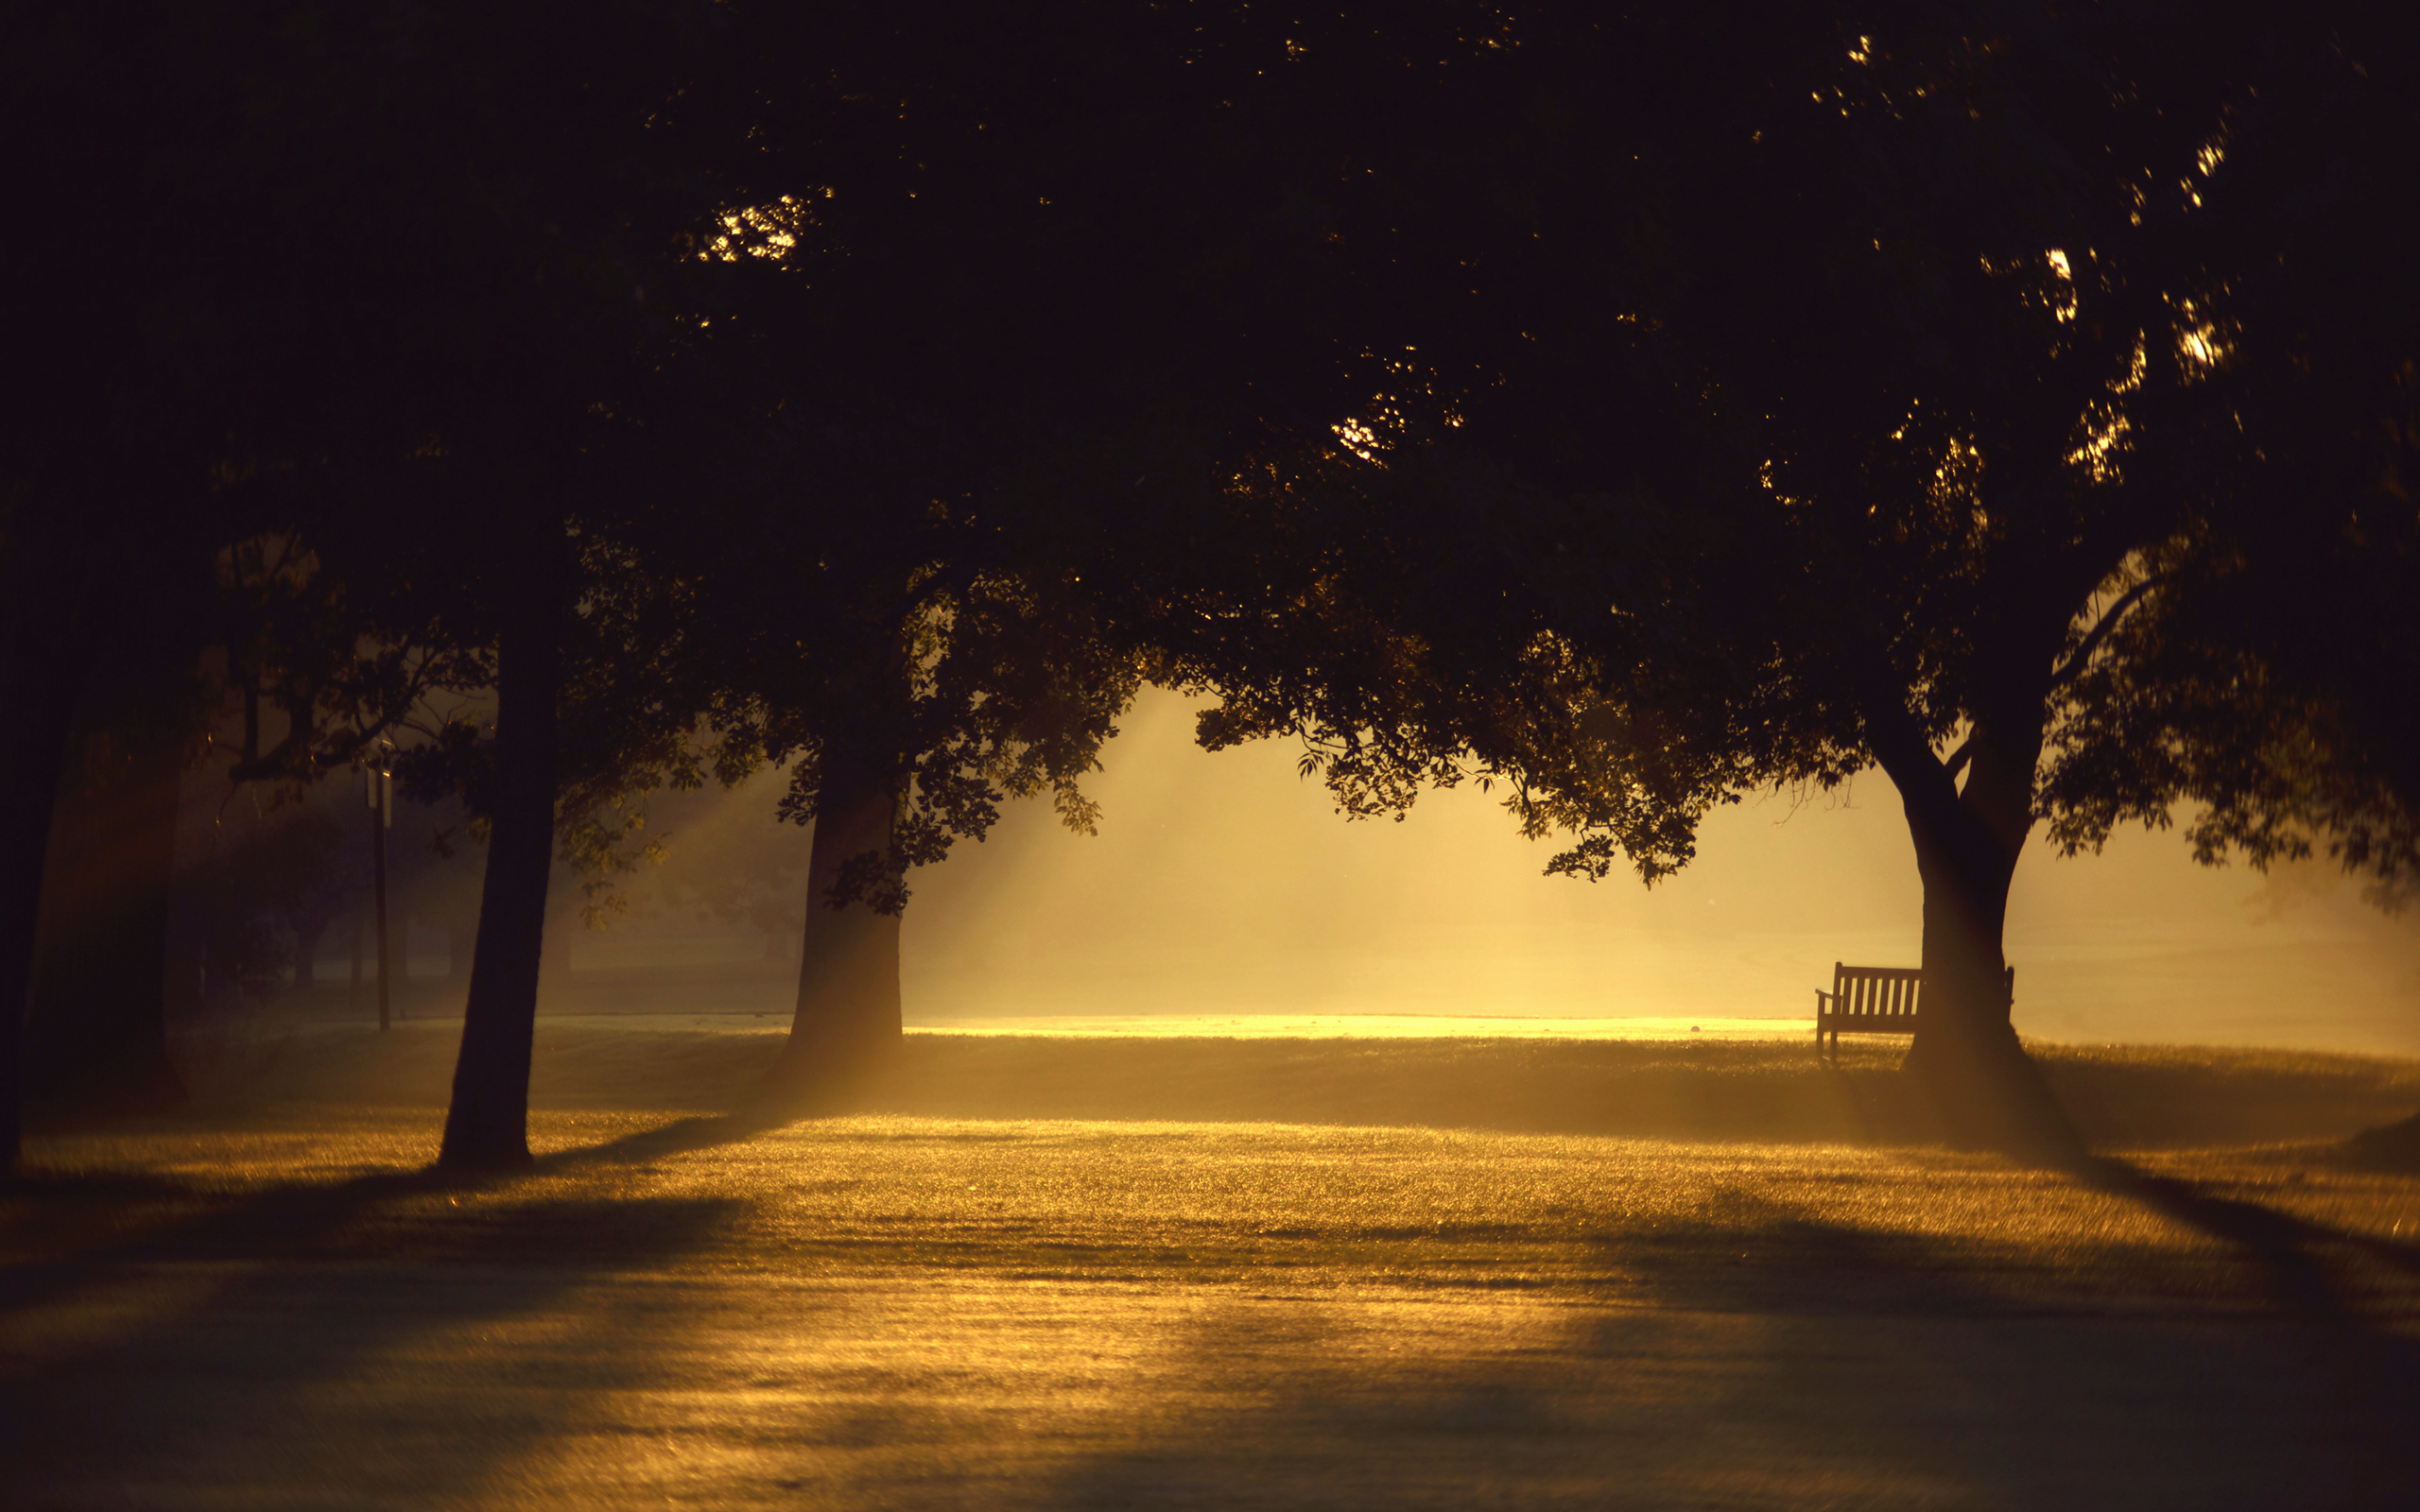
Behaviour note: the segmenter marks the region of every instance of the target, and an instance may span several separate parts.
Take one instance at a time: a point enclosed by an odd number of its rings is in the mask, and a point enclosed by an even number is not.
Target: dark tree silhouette
[[[1219,123],[1220,91],[1249,74],[1188,16],[1114,5],[1067,7],[1040,19],[950,4],[852,13],[765,11],[752,50],[769,71],[752,197],[734,207],[722,253],[747,280],[749,299],[706,337],[761,353],[752,402],[766,421],[738,449],[748,458],[709,530],[650,547],[702,600],[699,678],[717,682],[727,754],[791,763],[786,815],[816,824],[797,1015],[774,1094],[811,1101],[899,1036],[897,932],[908,871],[987,832],[1006,799],[1051,790],[1063,818],[1080,830],[1094,816],[1078,784],[1137,684],[1150,648],[1089,579],[1132,577],[1134,564],[1109,554],[1105,518],[1159,531],[1206,496],[1219,439],[1259,421],[1246,375],[1285,366],[1240,335],[1214,266],[1278,217],[1286,192]]]
[[[2140,655],[2161,616],[2217,600],[2188,590],[2275,538],[2344,558],[2349,516],[2393,490],[2331,485],[2300,424],[2348,398],[2338,430],[2394,421],[2411,326],[2377,327],[2403,304],[2338,293],[2311,215],[2344,206],[2365,249],[2409,211],[2409,171],[2372,155],[2350,176],[2328,126],[2389,107],[2409,51],[2385,9],[2222,24],[2148,5],[2060,13],[1986,5],[1838,17],[1697,15],[1620,23],[1547,6],[1431,55],[1454,87],[1423,86],[1399,37],[1352,19],[1304,34],[1303,140],[1330,154],[1336,237],[1389,294],[1331,327],[1369,386],[1329,446],[1267,473],[1256,516],[1334,569],[1260,596],[1254,634],[1197,641],[1194,664],[1235,690],[1209,737],[1305,731],[1351,809],[1400,807],[1424,781],[1503,777],[1527,825],[1581,835],[1557,868],[1598,876],[1626,858],[1650,879],[1686,860],[1695,817],[1761,782],[1835,782],[1876,762],[1899,787],[1925,883],[1926,1009],[1909,1062],[1967,1137],[2052,1154],[2073,1142],[2010,1028],[1999,929],[2019,849],[2046,813],[2062,841],[2087,844],[2120,814],[2160,819],[2176,798],[2217,799],[2221,838],[2352,815],[2297,784],[2360,778],[2356,765],[2310,760],[2308,710],[2253,742],[2283,785],[2221,777],[2207,724],[2184,764],[2114,763],[2090,726],[2229,706],[2187,661]],[[2284,672],[2286,644],[2311,643],[2273,610],[2267,641],[2203,617],[2228,655]],[[2329,576],[2345,620],[2373,624],[2393,574]],[[2343,368],[2309,369],[2357,329],[2371,348]],[[1359,104],[1353,121],[1324,122],[1319,99]],[[1378,109],[1351,79],[1399,81]]]
[[[419,431],[411,449],[390,446],[391,422],[342,456],[330,480],[351,490],[351,512],[322,508],[311,536],[333,570],[422,641],[479,659],[496,694],[490,730],[447,733],[412,774],[426,784],[475,772],[471,801],[488,843],[462,1046],[440,1163],[459,1168],[524,1164],[528,1057],[560,803],[621,783],[681,740],[690,716],[664,704],[665,686],[635,674],[651,653],[635,640],[661,627],[628,614],[629,521],[670,510],[705,482],[674,464],[680,426],[658,426],[690,369],[683,360],[683,322],[696,318],[694,285],[719,266],[699,254],[728,198],[720,156],[739,149],[711,76],[723,22],[710,6],[639,1],[602,8],[527,8],[507,16],[432,7],[380,105],[374,160],[386,170],[374,263],[328,298],[347,318],[372,397]]]
[[[169,1058],[166,1030],[167,919],[174,874],[177,805],[195,689],[190,667],[104,665],[93,669],[81,708],[64,740],[72,755],[56,804],[43,886],[40,949],[25,1026],[25,1084],[41,1102],[79,1113],[157,1112],[184,1101],[183,1087]]]
[[[548,760],[554,677],[587,568],[613,565],[602,524],[650,484],[603,454],[627,434],[680,301],[647,303],[654,275],[675,285],[720,198],[690,147],[702,108],[671,109],[717,20],[712,7],[638,3],[498,15],[441,4],[327,16],[311,7],[51,7],[10,12],[8,53],[11,180],[34,233],[9,239],[12,351],[47,380],[7,412],[5,693],[13,700],[0,902],[0,977],[15,995],[28,978],[43,852],[68,727],[98,658],[148,664],[208,644],[217,591],[253,543],[281,541],[293,579],[225,626],[232,683],[248,719],[239,779],[299,782],[329,769],[386,726],[341,719],[346,706],[409,707],[410,682],[463,688],[493,682],[500,649],[518,646],[528,665],[507,673],[491,863],[504,868],[492,905],[544,885],[556,795]],[[474,995],[511,1018],[540,943],[524,908],[500,922],[490,988]],[[519,1145],[518,1093],[497,1093],[455,1145],[463,1160],[510,1160]],[[0,1051],[12,1151],[20,1014],[10,1011]],[[512,1080],[510,1050],[495,1052],[497,1087]]]
[[[0,1147],[14,1161],[23,1072],[19,1055],[55,798],[95,745],[174,749],[199,707],[188,684],[207,633],[218,552],[263,528],[251,500],[224,486],[251,462],[279,395],[302,394],[285,359],[298,301],[285,277],[297,247],[270,146],[293,119],[297,95],[270,81],[314,78],[310,70],[270,66],[311,44],[256,10],[128,5],[17,8],[0,25],[7,162],[16,232],[0,250],[9,349],[26,382],[0,413],[0,690],[10,713],[0,758]],[[46,994],[118,1005],[128,1075],[164,1093],[156,1032],[159,947],[122,940],[116,953],[69,946],[45,972]],[[65,836],[75,903],[60,910],[62,930],[131,931],[158,911],[147,902],[100,926],[88,836]],[[138,804],[146,879],[134,893],[153,896],[173,801]],[[98,1029],[44,1034],[93,1074],[111,1055]],[[111,984],[78,988],[56,974],[76,960],[111,964]],[[157,693],[130,710],[119,696],[131,687]],[[173,796],[172,780],[137,784]]]
[[[406,767],[417,791],[459,791],[490,843],[446,1165],[520,1164],[548,877],[559,850],[610,867],[633,794],[787,761],[789,816],[816,820],[807,946],[783,1094],[811,1097],[898,1035],[896,932],[908,869],[987,830],[1006,798],[1052,789],[1071,824],[1092,820],[1078,784],[1141,676],[1220,690],[1208,741],[1295,731],[1354,813],[1399,811],[1426,782],[1502,779],[1530,831],[1574,833],[1562,870],[1669,872],[1706,809],[1766,782],[1834,782],[1877,762],[1900,788],[1926,885],[1927,1013],[1910,1060],[1979,1139],[2053,1150],[2066,1138],[2009,1027],[1998,929],[2017,853],[2039,821],[2069,846],[2199,799],[2208,853],[2331,845],[2395,887],[2411,873],[2411,744],[2377,690],[2411,684],[2398,598],[2411,579],[2410,169],[2410,22],[2382,5],[2212,20],[2167,5],[1876,7],[1853,16],[1737,8],[1613,19],[1595,7],[1426,4],[1304,14],[1092,4],[1028,18],[951,4],[836,9],[619,0],[573,8],[61,7],[9,18],[7,125],[33,232],[0,248],[17,348],[54,381],[5,412],[0,691],[17,714],[0,754],[0,986],[23,989],[67,735],[112,666],[179,666],[217,639],[244,724],[238,780],[301,783],[345,764],[438,689],[493,689],[493,721],[441,729]],[[11,1150],[21,1013],[0,1030]]]
[[[2224,417],[2245,436],[2199,530],[2164,544],[2155,561],[2162,583],[2076,681],[2044,786],[2056,841],[2093,846],[2123,821],[2161,826],[2180,798],[2202,806],[2187,834],[2205,861],[2240,853],[2256,865],[2324,851],[2374,882],[2377,902],[2400,907],[2420,873],[2420,516],[2411,492],[2420,451],[2420,295],[2405,272],[2420,255],[2420,177],[2394,144],[2420,129],[2420,23],[2396,8],[2347,8],[2329,15],[2334,39],[2227,146],[2241,246],[2225,298]]]

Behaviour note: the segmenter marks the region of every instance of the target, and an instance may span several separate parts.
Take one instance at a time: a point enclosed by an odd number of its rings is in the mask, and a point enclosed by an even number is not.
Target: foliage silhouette
[[[2204,854],[2332,828],[2348,861],[2393,873],[2410,843],[2383,692],[2409,656],[2393,632],[2411,566],[2398,494],[2411,322],[2339,274],[2404,244],[2412,176],[2375,148],[2333,146],[2343,122],[2398,116],[2401,20],[2364,6],[2304,17],[2201,21],[2156,4],[2060,14],[1989,4],[1841,17],[1697,15],[1616,23],[1550,6],[1428,51],[1451,90],[1409,81],[1404,33],[1344,20],[1310,37],[1298,115],[1314,121],[1339,73],[1362,82],[1352,123],[1325,122],[1339,241],[1374,286],[1427,288],[1352,310],[1330,327],[1368,377],[1362,406],[1243,487],[1296,561],[1296,576],[1239,594],[1250,633],[1197,640],[1192,663],[1233,691],[1206,737],[1303,732],[1348,812],[1401,810],[1424,782],[1507,779],[1523,825],[1577,836],[1555,868],[1599,877],[1625,860],[1651,881],[1687,860],[1696,818],[1760,782],[1833,784],[1875,762],[1900,790],[1925,883],[1927,1007],[1910,1061],[1974,1140],[2071,1155],[2074,1142],[2010,1030],[1999,935],[2013,867],[2037,819],[2071,847],[2187,798],[2215,801]],[[2290,572],[2337,598],[2327,627],[2360,629],[2353,657],[2278,600],[2248,618],[2239,607]],[[1418,128],[1355,136],[1373,118]]]

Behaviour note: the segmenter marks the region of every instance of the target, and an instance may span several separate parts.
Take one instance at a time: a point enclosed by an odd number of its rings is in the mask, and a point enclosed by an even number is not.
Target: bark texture
[[[895,780],[836,768],[816,823],[810,857],[808,911],[802,939],[802,967],[791,1034],[769,1082],[775,1098],[806,1108],[827,1099],[899,1045],[903,1033],[899,977],[901,916],[881,914],[858,901],[835,910],[827,899],[850,858],[889,850],[900,797]]]
[[[182,1103],[185,1090],[168,1057],[166,1019],[169,911],[175,878],[176,826],[182,752],[164,738],[138,744],[102,770],[60,789],[43,877],[38,957],[26,1032],[26,1083],[31,1099],[77,1113],[106,1115],[158,1112]]]
[[[1921,1009],[1905,1070],[1924,1087],[1945,1131],[1956,1141],[2043,1160],[2068,1161],[2083,1156],[2081,1140],[2014,1030],[2002,942],[2007,901],[2019,853],[2031,825],[2032,776],[2041,740],[2037,722],[2012,737],[1999,728],[1979,723],[1970,735],[1972,758],[1962,789],[1937,762],[1898,781],[1924,887]]]
[[[442,1168],[465,1170],[513,1168],[530,1163],[527,1134],[527,1091],[554,837],[558,767],[557,698],[561,681],[562,642],[550,594],[539,593],[533,611],[508,627],[499,642],[494,802],[463,1030],[439,1163]]]
[[[0,723],[0,1174],[14,1173],[21,1150],[25,1081],[25,1037],[37,945],[45,861],[65,752],[64,730],[73,702],[72,689],[23,690],[10,703],[10,719]]]

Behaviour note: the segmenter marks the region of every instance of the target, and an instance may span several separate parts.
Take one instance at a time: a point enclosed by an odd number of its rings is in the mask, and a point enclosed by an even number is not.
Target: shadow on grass
[[[839,1106],[851,1110],[977,1119],[1148,1120],[1443,1126],[1523,1132],[1759,1142],[1901,1143],[1934,1136],[1893,1072],[1906,1047],[1896,1040],[1847,1045],[1844,1071],[1821,1071],[1806,1040],[1248,1040],[933,1034],[908,1035],[890,1071],[864,1083]],[[2408,1115],[2420,1102],[2420,1063],[2377,1057],[2187,1047],[2100,1047],[2037,1044],[2031,1048],[2088,1142],[2104,1148],[2333,1139]],[[623,1028],[540,1020],[531,1089],[534,1108],[711,1112],[752,1096],[783,1050],[781,1033]],[[455,1035],[447,1026],[410,1024],[389,1035],[332,1030],[300,1037],[264,1068],[198,1085],[200,1108],[223,1110],[281,1101],[439,1108],[445,1106]]]
[[[2074,1313],[2014,1303],[1974,1257],[1917,1233],[1872,1233],[1741,1194],[1725,1221],[1603,1242],[1605,1262],[1634,1277],[1639,1294],[1614,1308],[1474,1308],[1465,1318],[1408,1303],[1366,1312],[1340,1298],[1306,1319],[1239,1300],[1215,1308],[1132,1397],[1175,1404],[1132,1428],[1132,1441],[1074,1466],[1040,1504],[1072,1509],[1175,1504],[1319,1505],[1322,1507],[1895,1505],[2033,1508],[2377,1507],[2409,1495],[2408,1425],[2420,1408],[2420,1348],[2394,1333],[2314,1329],[2304,1319]],[[2273,1239],[2279,1231],[2231,1209],[2187,1205],[2190,1218]],[[2300,1272],[2290,1253],[2255,1246],[2255,1262]]]
[[[978,1398],[961,1363],[898,1370],[878,1341],[747,1400],[717,1398],[735,1460],[825,1468],[862,1450],[889,1468],[859,1502],[950,1502],[948,1476],[985,1474],[980,1422],[1013,1417],[1015,1447],[1040,1442],[1054,1472],[954,1504],[1455,1506],[1848,1504],[2070,1507],[2387,1506],[2407,1494],[2406,1428],[2420,1410],[2420,1357],[2382,1322],[2365,1263],[2411,1274],[2411,1252],[2109,1160],[2086,1178],[2227,1244],[2275,1304],[2254,1312],[2205,1307],[2163,1279],[2150,1306],[2068,1305],[2014,1265],[2051,1266],[2073,1254],[2034,1235],[1995,1251],[1910,1229],[1831,1222],[1796,1204],[1726,1187],[1686,1222],[1582,1237],[1607,1280],[1603,1294],[1522,1288],[1517,1250],[1550,1236],[1512,1225],[1337,1229],[1334,1240],[1391,1249],[1357,1269],[1413,1283],[1253,1298],[1253,1284],[1191,1285],[1174,1225],[1136,1213],[1131,1266],[1105,1251],[1095,1273],[1148,1296],[1186,1295],[1168,1328],[1141,1331],[1151,1357],[1078,1407],[1024,1375]],[[240,1486],[244,1504],[502,1504],[534,1499],[550,1453],[669,1438],[666,1400],[708,1390],[679,1361],[690,1299],[663,1277],[687,1256],[749,1253],[727,1238],[744,1202],[645,1195],[645,1163],[747,1140],[770,1124],[701,1116],[544,1158],[528,1176],[464,1181],[419,1172],[224,1198],[142,1177],[49,1178],[45,1196],[97,1205],[217,1201],[216,1208],[78,1254],[70,1287],[14,1297],[0,1400],[0,1462],[10,1466],[12,1506],[186,1505]],[[959,1228],[917,1233],[915,1264],[858,1253],[855,1275],[1014,1288],[1051,1235]],[[1073,1327],[1118,1287],[1055,1293]],[[1455,1246],[1510,1256],[1439,1284]],[[777,1358],[783,1327],[749,1314],[750,1343]]]
[[[536,1197],[511,1203],[514,1192],[548,1177],[598,1167],[635,1166],[676,1155],[739,1142],[781,1125],[776,1120],[731,1115],[690,1117],[598,1144],[550,1152],[521,1170],[467,1172],[430,1167],[361,1176],[337,1182],[299,1181],[232,1194],[197,1182],[131,1172],[28,1170],[0,1182],[0,1207],[15,1259],[0,1265],[0,1311],[37,1305],[104,1281],[124,1267],[174,1263],[212,1264],[264,1261],[438,1261],[483,1253],[488,1259],[578,1260],[579,1246],[566,1253],[510,1243],[515,1227],[497,1228],[480,1215],[506,1211],[541,1227],[549,1212],[576,1221],[576,1231],[646,1250],[659,1242],[663,1215],[696,1206],[649,1197]],[[745,1204],[718,1199],[708,1206],[726,1212]]]
[[[723,1198],[550,1195],[511,1180],[466,1181],[419,1172],[268,1191],[176,1214],[132,1237],[0,1271],[8,1369],[0,1374],[0,1463],[9,1466],[10,1506],[181,1505],[240,1486],[247,1504],[456,1504],[557,1432],[578,1402],[556,1379],[564,1344],[554,1332],[515,1333],[574,1292],[634,1270],[659,1268],[710,1246],[745,1204]],[[583,1331],[603,1342],[579,1350],[578,1396],[646,1384],[656,1364],[647,1352],[616,1349],[610,1304],[583,1314]],[[41,1199],[210,1202],[175,1184],[86,1177],[36,1183]]]
[[[672,1156],[744,1143],[799,1121],[799,1115],[754,1111],[714,1115],[695,1115],[596,1145],[565,1149],[536,1158],[531,1174],[579,1169],[590,1166],[641,1164]]]
[[[2420,1246],[2324,1224],[2251,1201],[2213,1194],[2202,1184],[2150,1173],[2122,1160],[2101,1159],[2089,1161],[2079,1177],[2098,1189],[2135,1200],[2164,1216],[2236,1248],[2269,1279],[2273,1299],[2281,1307],[2313,1321],[2354,1327],[2362,1323],[2363,1298],[2377,1288],[2359,1273],[2363,1266],[2379,1267],[2408,1277],[2420,1277]]]
[[[844,1110],[982,1119],[1150,1120],[1437,1127],[1680,1140],[1900,1144],[1936,1141],[1944,1132],[1923,1095],[1896,1072],[1905,1048],[1900,1042],[1848,1045],[1843,1069],[1819,1068],[1810,1046],[1789,1042],[1478,1040],[1246,1040],[910,1035],[889,1069],[859,1085],[839,1106]],[[2036,1044],[2031,1051],[2088,1144],[2109,1149],[2343,1137],[2420,1103],[2420,1064],[2369,1057],[2184,1047],[2113,1049]]]

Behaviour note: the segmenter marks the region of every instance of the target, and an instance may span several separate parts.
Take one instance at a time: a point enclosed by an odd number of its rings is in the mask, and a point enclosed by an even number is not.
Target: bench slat
[[[1842,1033],[1882,1033],[1913,1034],[1921,1008],[1921,968],[1850,967],[1836,960],[1834,985],[1829,994],[1817,988],[1816,1036],[1819,1058],[1824,1057],[1827,1034],[1837,1049],[1837,1036]],[[2006,987],[2013,1002],[2014,969],[2006,969]]]

